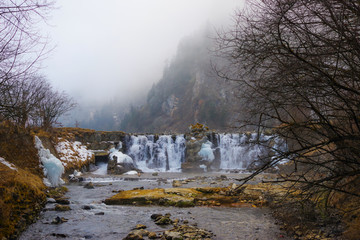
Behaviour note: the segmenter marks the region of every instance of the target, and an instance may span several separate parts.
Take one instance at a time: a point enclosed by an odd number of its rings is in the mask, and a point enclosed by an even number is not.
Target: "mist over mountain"
[[[232,86],[217,77],[212,68],[211,61],[212,54],[210,50],[213,45],[213,41],[210,37],[211,31],[207,28],[199,31],[194,34],[183,39],[179,44],[176,56],[169,63],[165,68],[163,72],[163,76],[160,81],[153,85],[151,89],[148,93],[146,103],[141,106],[131,106],[129,111],[122,120],[120,126],[120,130],[127,132],[162,132],[166,131],[181,132],[186,131],[189,125],[198,122],[204,123],[213,129],[224,130],[230,125],[235,116],[233,111],[235,100],[232,90]]]
[[[164,67],[161,79],[150,87],[144,86],[125,101],[119,96],[104,103],[83,103],[66,118],[61,119],[64,125],[81,127],[99,130],[119,130],[127,132],[185,132],[190,124],[201,122],[213,129],[224,130],[233,125],[233,121],[238,118],[235,108],[237,99],[234,95],[234,83],[230,83],[218,77],[213,69],[213,64],[218,64],[219,59],[214,58],[213,48],[214,44],[211,27],[207,26],[180,40],[175,56]]]

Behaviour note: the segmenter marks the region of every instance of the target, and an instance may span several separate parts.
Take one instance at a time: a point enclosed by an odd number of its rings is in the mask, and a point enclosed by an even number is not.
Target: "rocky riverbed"
[[[163,239],[181,239],[180,236],[191,232],[195,234],[199,232],[201,239],[228,240],[239,239],[287,239],[284,234],[271,216],[270,209],[258,207],[250,203],[244,203],[231,206],[209,206],[181,207],[152,205],[148,206],[124,205],[107,205],[103,202],[120,191],[138,189],[152,189],[159,188],[164,189],[175,188],[213,188],[228,187],[237,182],[237,178],[242,177],[237,173],[212,173],[194,174],[172,173],[160,173],[156,176],[150,173],[145,173],[140,176],[134,175],[84,175],[85,182],[67,184],[68,191],[64,197],[68,200],[58,204],[50,198],[38,221],[30,226],[19,239],[26,240],[37,239],[125,239],[133,231],[142,229],[158,237],[163,236]],[[158,224],[153,217],[157,215],[167,216],[171,221],[166,224]],[[147,240],[149,236],[147,232],[143,238]],[[252,185],[261,179],[257,178]],[[139,224],[146,227],[139,228]],[[60,206],[66,206],[63,210]]]

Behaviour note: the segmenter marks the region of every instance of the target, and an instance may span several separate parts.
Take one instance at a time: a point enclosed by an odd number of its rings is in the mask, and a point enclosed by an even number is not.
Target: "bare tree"
[[[42,77],[36,74],[37,70],[37,64],[45,54],[47,42],[38,31],[37,24],[46,21],[48,12],[52,9],[54,2],[50,0],[0,0],[0,23],[1,27],[0,32],[0,112],[1,118],[11,120],[22,126],[29,124],[39,124],[48,128],[57,120],[59,116],[71,109],[74,105],[74,101],[65,94],[53,90],[49,83]]]
[[[287,149],[274,149],[278,154],[255,172],[251,177],[275,165],[284,158],[295,164],[293,170],[282,173],[279,177],[279,181],[292,182],[309,194],[318,193],[330,197],[332,192],[341,192],[360,197],[357,191],[350,186],[360,179],[360,65],[360,1],[324,0],[315,1],[303,0],[249,0],[244,10],[237,13],[235,19],[235,26],[230,30],[219,33],[218,44],[218,54],[230,62],[226,68],[216,69],[219,76],[238,83],[240,94],[250,115],[249,121],[243,120],[243,125],[251,125],[260,131],[271,129],[287,142]]]
[[[33,119],[37,119],[38,124],[44,128],[44,129],[48,129],[52,127],[56,123],[60,116],[73,109],[76,105],[73,99],[69,97],[66,93],[53,90],[50,85],[46,90],[45,97],[40,101],[36,112],[35,110]]]
[[[47,80],[43,76],[35,75],[26,75],[19,79],[10,81],[11,85],[9,85],[0,97],[0,102],[5,103],[0,106],[0,113],[5,120],[9,120],[22,127],[29,126],[41,126],[47,129],[54,125],[59,117],[72,109],[76,106],[75,102],[63,92],[55,91]]]
[[[49,11],[53,5],[53,1],[43,0],[10,0],[0,0],[0,84],[0,94],[3,94],[3,91],[8,91],[10,86],[15,85],[11,81],[19,79],[32,72],[36,71],[36,64],[45,53],[47,42],[45,38],[43,38],[36,27],[37,23],[45,20]],[[0,106],[5,103],[0,102]]]
[[[50,10],[53,5],[53,1],[43,0],[31,0],[27,1],[21,0],[13,0],[9,1],[5,0],[0,0],[0,20],[1,24],[0,39],[0,74],[1,83],[9,77],[10,72],[13,79],[29,70],[42,55],[46,42],[46,41],[38,31],[35,24],[45,20],[49,10]]]
[[[49,83],[41,76],[33,75],[29,76],[25,75],[19,79],[11,81],[11,85],[7,86],[3,91],[0,97],[0,102],[4,103],[0,107],[0,113],[5,119],[10,120],[22,127],[32,123],[32,116],[36,110],[36,109],[46,96],[47,92],[49,88]]]

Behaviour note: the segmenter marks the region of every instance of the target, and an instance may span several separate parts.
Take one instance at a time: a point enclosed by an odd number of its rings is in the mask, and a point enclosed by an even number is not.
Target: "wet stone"
[[[150,235],[149,234],[149,231],[148,231],[144,229],[136,229],[138,230],[134,230],[130,233],[133,233],[137,235],[146,236]]]
[[[156,239],[160,237],[154,232],[149,232],[148,238],[151,239]]]
[[[94,208],[94,207],[89,205],[86,205],[82,206],[82,209],[85,210],[90,210]]]
[[[173,223],[173,221],[168,217],[164,216],[162,217],[157,220],[156,220],[155,224],[160,225],[168,225]]]
[[[137,224],[135,228],[133,229],[143,229],[147,228],[145,225],[141,224]]]
[[[65,205],[69,205],[70,203],[71,202],[67,199],[63,198],[58,198],[57,200],[56,198],[56,203]]]
[[[174,187],[178,187],[182,186],[182,182],[178,180],[174,180],[172,183],[173,188]]]
[[[150,233],[150,232],[144,229],[136,229],[138,230],[134,230],[129,233],[123,240],[142,240],[144,236],[148,236]]]
[[[113,193],[119,193],[125,191],[121,189],[119,190],[112,190]]]
[[[152,214],[151,217],[151,219],[156,220],[162,217],[164,215],[158,214]]]
[[[68,211],[72,209],[68,206],[66,205],[62,205],[58,204],[55,206],[55,211]]]
[[[68,219],[61,217],[61,219],[58,215],[51,223],[52,224],[60,224],[68,221]]]
[[[165,231],[164,236],[167,238],[165,239],[176,240],[183,240],[183,238],[180,232],[173,232]]]
[[[94,189],[94,186],[92,182],[87,183],[84,187],[84,188],[89,189]]]
[[[68,236],[66,234],[54,233],[51,235],[58,238],[67,238]]]
[[[140,235],[137,235],[133,233],[129,233],[125,238],[122,239],[125,240],[141,240],[145,239]]]

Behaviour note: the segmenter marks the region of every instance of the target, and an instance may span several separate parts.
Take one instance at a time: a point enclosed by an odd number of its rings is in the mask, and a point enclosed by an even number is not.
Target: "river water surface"
[[[130,190],[137,187],[152,188],[170,188],[174,179],[184,179],[191,178],[196,180],[183,186],[186,187],[227,186],[232,183],[236,182],[235,178],[240,178],[239,174],[210,173],[198,174],[166,173],[159,173],[159,176],[152,176],[149,172],[139,176],[129,176],[89,175],[85,176],[86,182],[66,184],[69,190],[64,197],[69,197],[71,210],[64,212],[58,212],[53,210],[55,203],[47,204],[38,221],[30,226],[21,236],[20,240],[59,239],[100,239],[109,240],[122,239],[138,224],[143,224],[147,226],[147,230],[160,233],[172,226],[163,227],[155,225],[150,216],[155,213],[160,214],[170,213],[172,219],[188,220],[190,224],[195,224],[199,227],[211,231],[216,235],[212,239],[219,240],[256,239],[263,240],[286,239],[270,214],[269,210],[265,208],[254,208],[250,206],[238,208],[230,207],[203,207],[183,208],[152,206],[148,207],[104,205],[103,200],[115,194],[114,191],[123,190]],[[68,221],[60,224],[51,224],[56,217],[68,219]],[[90,181],[94,183],[95,189],[84,188],[85,184]],[[219,181],[220,175],[226,175],[227,179]]]

